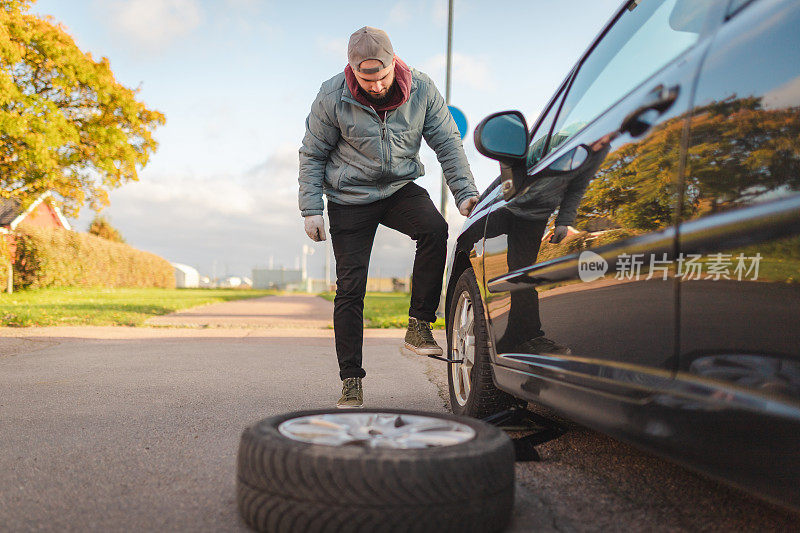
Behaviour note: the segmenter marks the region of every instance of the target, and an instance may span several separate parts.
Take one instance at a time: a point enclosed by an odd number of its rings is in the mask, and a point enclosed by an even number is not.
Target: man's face
[[[371,100],[378,102],[382,101],[388,96],[395,79],[394,71],[395,61],[393,60],[391,65],[377,72],[371,74],[367,74],[360,72],[354,72],[358,84]],[[372,59],[364,61],[360,64],[360,68],[364,69],[379,68],[382,66],[381,62]]]

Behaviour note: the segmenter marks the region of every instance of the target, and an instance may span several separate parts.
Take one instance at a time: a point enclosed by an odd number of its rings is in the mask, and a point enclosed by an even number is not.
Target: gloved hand
[[[557,244],[561,242],[567,235],[568,230],[567,226],[561,225],[555,227],[553,234],[550,239],[549,242],[553,244]]]
[[[478,196],[475,196],[464,199],[458,207],[460,214],[465,217],[469,215],[477,203],[478,201]]]
[[[324,219],[322,215],[312,215],[304,217],[304,227],[307,234],[313,241],[317,242],[326,240],[326,235],[324,223]]]

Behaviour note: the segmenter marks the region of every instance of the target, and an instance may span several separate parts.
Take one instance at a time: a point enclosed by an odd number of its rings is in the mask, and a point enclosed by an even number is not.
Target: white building
[[[200,279],[199,272],[194,268],[187,265],[176,263],[171,263],[171,264],[175,270],[176,288],[197,288],[200,284]]]
[[[249,278],[237,276],[229,276],[219,281],[217,286],[220,288],[252,288],[252,282]]]

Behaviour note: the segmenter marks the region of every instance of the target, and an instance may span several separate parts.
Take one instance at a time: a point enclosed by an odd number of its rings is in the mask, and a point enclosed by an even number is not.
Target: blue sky
[[[166,114],[167,124],[155,132],[161,146],[137,181],[112,192],[111,205],[104,212],[132,245],[196,267],[205,274],[249,274],[252,267],[269,264],[294,268],[306,239],[297,207],[297,153],[310,105],[322,82],[344,69],[348,35],[366,24],[387,30],[399,58],[430,75],[444,94],[447,0],[404,0],[381,2],[286,2],[250,0],[39,0],[32,9],[62,22],[83,50],[108,58],[119,82],[140,89],[140,99]],[[545,0],[489,2],[455,0],[452,102],[466,113],[470,131],[487,114],[504,109],[521,109],[531,123],[572,65],[620,3],[615,0]],[[382,228],[373,251],[371,275],[405,275],[411,268],[414,245],[407,237]],[[470,132],[464,144],[479,190],[497,176],[497,164],[476,153]],[[417,180],[439,205],[440,168],[432,151],[423,144],[421,155],[428,174]],[[321,276],[326,246],[314,243],[317,252],[308,260],[312,275]],[[462,224],[451,201],[448,219],[454,235]],[[87,208],[74,225],[84,231],[93,214]]]

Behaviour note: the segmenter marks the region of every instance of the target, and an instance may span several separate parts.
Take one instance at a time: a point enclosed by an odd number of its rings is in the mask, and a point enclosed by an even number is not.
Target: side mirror
[[[529,141],[529,134],[526,122],[522,113],[518,111],[504,111],[487,116],[476,128],[474,134],[474,140],[477,151],[485,156],[499,161],[501,168],[501,181],[505,199],[511,199],[522,183],[526,173],[526,158]]]
[[[580,144],[563,155],[547,167],[546,171],[554,174],[564,172],[570,172],[578,170],[586,162],[589,155],[589,148],[582,144]]]

